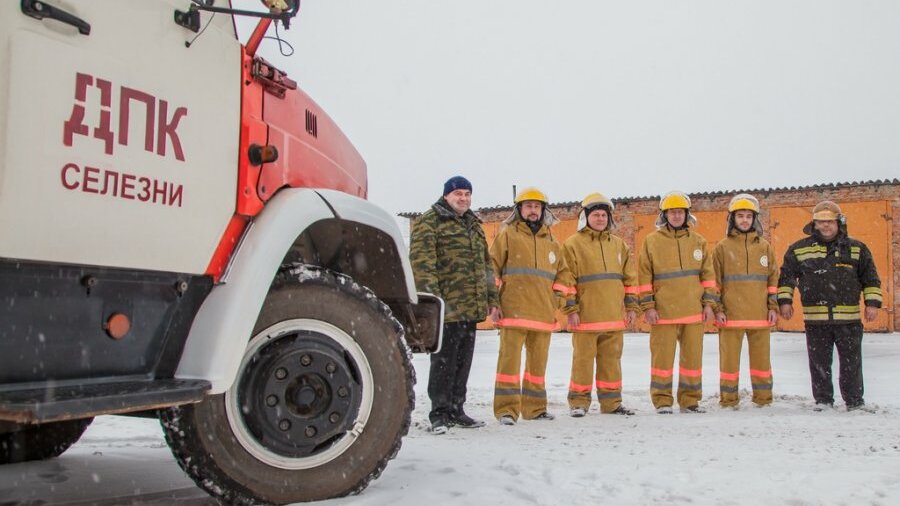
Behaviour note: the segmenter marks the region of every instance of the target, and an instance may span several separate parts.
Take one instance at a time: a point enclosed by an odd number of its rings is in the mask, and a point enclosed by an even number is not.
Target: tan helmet
[[[659,205],[660,212],[655,224],[658,229],[666,226],[667,222],[666,211],[673,209],[685,209],[686,213],[685,227],[689,226],[696,225],[697,219],[690,211],[691,205],[691,201],[687,194],[679,191],[672,191],[662,196],[660,200]]]
[[[758,200],[751,195],[744,193],[734,196],[729,203],[728,208],[729,213],[741,210],[749,210],[759,214],[760,210],[760,206]]]
[[[611,211],[615,209],[614,203],[602,194],[594,192],[588,195],[582,200],[581,205],[583,209],[587,209],[595,206],[604,205],[608,206]]]
[[[531,200],[542,202],[545,206],[549,204],[549,201],[544,193],[534,187],[528,187],[519,192],[515,197],[514,202],[516,204]]]
[[[663,196],[660,201],[659,206],[660,211],[665,211],[671,209],[691,209],[691,200],[685,193],[678,191],[671,191]]]
[[[840,207],[834,201],[821,201],[813,209],[813,220],[824,221],[832,220],[842,222],[843,220],[843,214]]]
[[[613,219],[612,212],[615,208],[613,202],[604,195],[596,192],[588,195],[582,200],[581,205],[582,209],[579,215],[578,230],[580,230],[587,226],[587,214],[597,208],[605,208],[607,212],[608,223],[607,224],[607,230],[614,228],[615,224]]]
[[[734,196],[729,203],[727,220],[726,235],[730,235],[736,229],[735,216],[735,211],[748,210],[753,212],[753,216],[752,229],[756,231],[759,235],[763,235],[763,230],[762,225],[759,219],[760,207],[758,200],[750,194],[742,193]]]

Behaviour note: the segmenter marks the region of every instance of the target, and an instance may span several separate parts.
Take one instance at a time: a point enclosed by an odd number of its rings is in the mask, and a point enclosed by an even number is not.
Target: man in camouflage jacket
[[[463,405],[466,399],[467,383],[474,351],[476,324],[497,310],[498,299],[491,262],[481,221],[470,209],[472,185],[460,175],[445,182],[443,196],[415,222],[411,234],[410,257],[417,289],[440,296],[445,301],[445,313],[442,348],[439,352],[432,355],[428,391],[433,406],[429,415],[433,433],[444,434],[450,426],[468,427],[482,427],[484,422],[474,420],[464,412]]]

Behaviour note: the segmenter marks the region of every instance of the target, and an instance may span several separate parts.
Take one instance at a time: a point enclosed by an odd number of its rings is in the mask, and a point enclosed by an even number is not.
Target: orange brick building
[[[711,248],[725,236],[728,202],[735,193],[750,193],[758,198],[762,207],[760,218],[765,230],[765,236],[772,244],[780,261],[789,245],[803,236],[802,227],[811,220],[811,208],[820,200],[832,200],[838,203],[847,217],[849,234],[866,243],[871,250],[882,282],[883,306],[876,321],[865,325],[866,330],[872,332],[890,332],[900,329],[900,293],[895,289],[900,283],[900,179],[893,180],[830,184],[800,187],[728,191],[690,194],[693,214],[698,218],[697,230],[708,240]],[[657,217],[659,196],[613,198],[616,208],[613,214],[616,225],[615,233],[625,239],[636,256],[644,237],[655,229],[654,224]],[[576,231],[580,202],[552,203],[550,208],[562,222],[552,228],[552,234],[561,242]],[[496,236],[501,223],[512,211],[512,206],[500,206],[491,208],[483,208],[476,211],[484,222],[484,227],[489,243]],[[791,321],[778,320],[777,330],[803,331],[802,314],[796,314]],[[404,217],[415,218],[419,214],[403,213]],[[602,186],[584,191],[603,191]],[[638,330],[649,331],[642,323]],[[708,326],[707,331],[714,331],[713,326]],[[799,307],[799,300],[795,300],[795,307]]]

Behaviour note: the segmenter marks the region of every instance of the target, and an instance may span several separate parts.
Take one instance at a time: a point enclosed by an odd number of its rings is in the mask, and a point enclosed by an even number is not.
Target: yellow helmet
[[[813,210],[813,220],[826,221],[831,220],[842,221],[843,217],[843,214],[840,207],[832,201],[822,201],[815,206]]]
[[[749,210],[759,214],[760,208],[758,200],[751,195],[744,193],[734,196],[729,203],[728,208],[729,214],[739,210]]]
[[[615,209],[613,202],[606,197],[600,193],[591,193],[582,200],[581,204],[582,208],[586,209],[600,205],[607,205],[610,211]]]
[[[677,191],[673,191],[666,194],[661,198],[659,207],[662,212],[670,209],[691,209],[691,202],[689,197],[685,193]]]
[[[519,204],[525,201],[533,200],[541,202],[545,205],[550,204],[545,194],[536,188],[534,187],[528,187],[519,192],[516,196],[514,200],[514,204]]]

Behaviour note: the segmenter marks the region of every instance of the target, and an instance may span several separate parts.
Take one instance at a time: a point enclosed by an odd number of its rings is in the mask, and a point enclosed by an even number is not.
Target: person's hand
[[[571,313],[567,315],[567,328],[570,329],[580,324],[580,317],[578,313]]]
[[[768,313],[768,322],[770,326],[774,326],[777,322],[777,312],[774,310],[769,310]]]
[[[703,307],[703,321],[706,322],[715,321],[716,317],[713,310],[711,306],[707,305]]]
[[[628,310],[630,311],[626,311],[625,318],[625,320],[626,326],[630,328],[634,326],[637,316],[636,312],[633,310]]]
[[[654,309],[649,309],[645,311],[643,316],[646,323],[650,325],[655,325],[659,319],[658,312]]]
[[[791,304],[780,304],[780,313],[782,318],[786,320],[790,320],[793,315],[793,309]]]
[[[496,323],[502,319],[502,312],[499,307],[491,306],[489,309],[489,316],[492,322]]]
[[[875,321],[878,315],[878,308],[870,306],[865,306],[865,318],[867,322],[871,322]]]
[[[726,324],[727,320],[726,314],[723,312],[717,312],[715,316],[715,320],[716,324],[720,326],[724,326]]]

